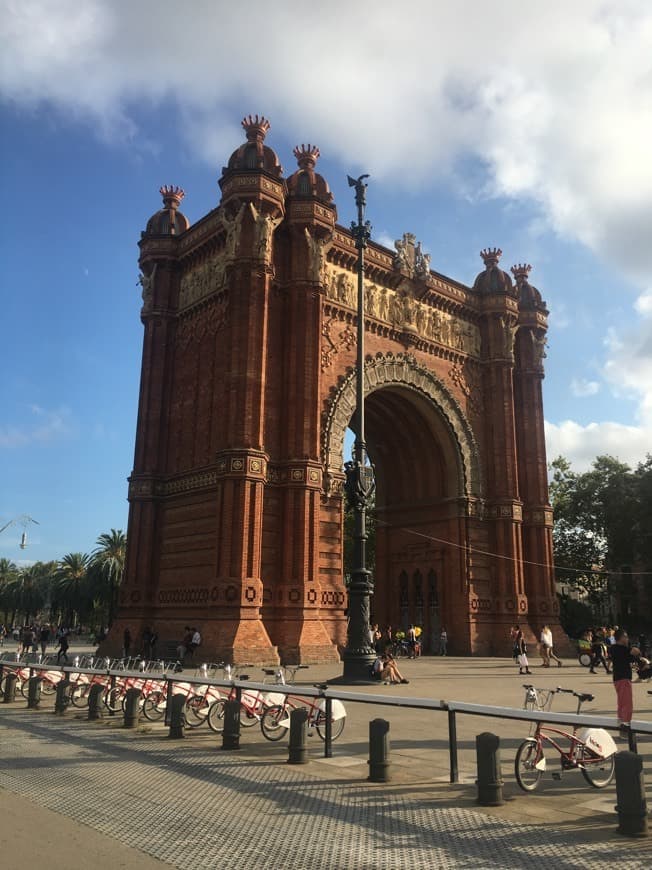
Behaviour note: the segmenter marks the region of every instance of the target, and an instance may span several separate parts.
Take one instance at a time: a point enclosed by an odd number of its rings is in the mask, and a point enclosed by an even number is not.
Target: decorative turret
[[[246,134],[247,141],[232,153],[227,166],[223,168],[222,179],[235,170],[264,170],[275,177],[280,178],[283,171],[276,154],[272,149],[264,144],[265,137],[271,126],[268,120],[263,117],[248,115],[241,122]]]
[[[163,208],[152,216],[148,221],[144,235],[166,235],[175,236],[179,235],[189,228],[190,223],[183,213],[178,210],[181,202],[185,195],[183,189],[174,185],[163,185],[159,191],[163,197]]]
[[[326,204],[332,204],[333,197],[328,185],[323,176],[315,172],[315,166],[320,154],[319,148],[310,144],[303,145],[295,147],[293,152],[298,164],[299,168],[295,173],[288,178],[287,183],[289,195],[299,198],[316,198]]]
[[[485,270],[476,277],[473,288],[477,292],[485,294],[506,293],[514,296],[514,289],[511,278],[508,273],[500,269],[498,264],[503,251],[499,248],[488,248],[481,251],[480,254],[485,264]]]
[[[519,307],[525,309],[541,309],[545,310],[545,304],[542,299],[540,292],[528,282],[528,277],[532,267],[530,264],[517,264],[511,267],[511,271],[514,275],[519,294]]]

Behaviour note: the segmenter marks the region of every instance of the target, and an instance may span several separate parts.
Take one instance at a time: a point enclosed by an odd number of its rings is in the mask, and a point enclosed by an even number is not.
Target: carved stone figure
[[[271,256],[274,230],[281,223],[282,217],[274,218],[269,214],[260,213],[252,203],[248,203],[255,222],[255,255],[261,259],[268,260]]]
[[[151,307],[153,295],[153,287],[155,275],[157,270],[158,264],[155,264],[149,276],[144,273],[141,273],[137,283],[141,285],[142,289],[142,293],[143,309],[147,310]]]
[[[367,312],[370,316],[375,317],[377,308],[376,299],[377,288],[373,285],[367,285],[365,295],[365,304]]]
[[[242,204],[239,210],[233,217],[229,218],[224,211],[222,214],[222,222],[227,232],[225,244],[225,252],[227,257],[232,259],[235,255],[240,236],[244,212],[246,205]]]
[[[531,333],[531,337],[533,345],[533,359],[536,366],[543,366],[543,361],[546,357],[545,349],[547,344],[547,338],[545,333]]]
[[[326,254],[328,250],[332,245],[332,240],[327,238],[314,238],[306,226],[304,231],[310,254],[310,268],[309,272],[311,280],[318,283],[326,282]]]
[[[388,297],[388,293],[387,289],[383,287],[380,294],[379,305],[379,316],[381,320],[386,321],[388,320],[389,306]]]
[[[421,245],[420,241],[415,248],[415,259],[414,270],[416,275],[421,278],[426,278],[430,271],[430,262],[431,258],[429,254],[424,254]]]
[[[503,332],[503,352],[505,357],[513,361],[514,359],[514,348],[517,326],[516,322],[502,316],[501,315],[500,320]]]

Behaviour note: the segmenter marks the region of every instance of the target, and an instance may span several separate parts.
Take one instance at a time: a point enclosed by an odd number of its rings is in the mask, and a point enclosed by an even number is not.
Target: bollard
[[[124,712],[123,727],[130,728],[136,727],[138,723],[141,692],[139,688],[128,688],[125,694]]]
[[[222,738],[222,750],[240,750],[240,703],[236,700],[227,700],[225,704],[224,726]]]
[[[16,672],[8,672],[5,678],[5,685],[3,703],[12,703],[15,699],[17,676]]]
[[[307,754],[307,735],[308,711],[304,706],[291,711],[290,716],[290,729],[288,763],[291,764],[304,764],[308,763]]]
[[[89,692],[88,707],[88,720],[93,721],[99,719],[101,716],[102,696],[106,688],[104,685],[97,683],[92,685]]]
[[[166,705],[166,716],[169,720],[169,738],[177,739],[184,738],[185,714],[185,709],[186,695],[179,693],[172,695],[171,702]]]
[[[389,752],[390,748],[389,735],[389,722],[379,718],[369,722],[369,772],[368,781],[375,782],[390,782],[390,771]]]
[[[55,705],[54,710],[55,714],[63,715],[70,701],[69,695],[70,681],[66,678],[60,681],[57,685],[56,690]]]
[[[640,837],[648,835],[647,807],[646,803],[643,770],[643,761],[641,756],[630,751],[619,751],[615,757],[615,768],[617,799],[618,803],[615,808],[619,816],[619,824],[617,832],[627,836],[635,836]]]
[[[499,746],[500,742],[499,737],[489,732],[485,732],[476,736],[476,752],[478,777],[476,781],[478,788],[477,803],[482,806],[500,806],[504,803],[502,790],[503,784],[501,773],[500,751]]]
[[[37,709],[39,704],[41,695],[41,677],[37,675],[30,676],[28,683],[28,701],[27,705],[28,709]]]

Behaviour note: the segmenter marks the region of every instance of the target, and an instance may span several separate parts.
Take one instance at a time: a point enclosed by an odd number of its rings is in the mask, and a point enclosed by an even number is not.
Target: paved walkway
[[[537,868],[553,862],[557,869],[592,868],[617,861],[621,870],[643,870],[652,866],[652,839],[630,840],[616,834],[615,785],[603,791],[592,790],[576,772],[555,783],[548,774],[539,794],[526,795],[517,788],[511,773],[515,748],[525,729],[518,724],[462,716],[459,721],[461,784],[448,785],[447,724],[445,714],[349,704],[346,728],[330,759],[324,759],[322,742],[312,737],[308,766],[287,765],[287,745],[267,743],[256,728],[243,730],[240,753],[222,752],[220,738],[208,731],[188,732],[184,741],[170,741],[163,726],[144,724],[135,730],[122,729],[120,719],[88,724],[84,715],[70,709],[63,718],[54,716],[48,707],[30,712],[23,701],[0,707],[0,852],[10,867],[25,859],[37,864],[44,832],[49,843],[47,868],[93,866],[95,870],[119,867],[249,868],[286,867],[332,870],[379,868]],[[404,666],[411,684],[399,687],[370,687],[369,691],[521,706],[522,682],[509,662],[486,659],[424,659]],[[490,809],[476,807],[474,736],[484,729],[500,733],[507,803]],[[537,671],[535,684],[593,690],[597,700],[585,712],[611,713],[615,694],[609,680],[568,663],[562,672]],[[368,721],[380,715],[391,722],[392,782],[384,785],[366,783]],[[652,699],[642,687],[636,687],[637,718],[651,719]],[[646,769],[652,770],[652,743],[640,743]],[[335,675],[332,668],[312,668],[309,675],[316,680]]]

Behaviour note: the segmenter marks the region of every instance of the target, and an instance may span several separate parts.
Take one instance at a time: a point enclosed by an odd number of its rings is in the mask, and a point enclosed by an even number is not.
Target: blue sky
[[[99,533],[127,526],[126,480],[132,465],[142,337],[136,244],[149,216],[160,207],[159,185],[180,184],[187,193],[181,208],[193,222],[219,203],[218,177],[230,154],[244,139],[239,120],[247,113],[263,113],[273,124],[266,141],[277,151],[288,176],[296,165],[291,151],[299,142],[317,144],[323,152],[317,167],[333,188],[341,224],[349,225],[356,212],[345,175],[369,172],[368,214],[376,241],[389,245],[407,231],[416,233],[436,270],[470,284],[483,265],[478,252],[489,245],[503,248],[502,268],[525,261],[551,312],[544,395],[549,459],[563,452],[579,471],[601,452],[634,464],[652,450],[652,177],[647,149],[652,138],[652,12],[646,2],[578,0],[571,10],[555,0],[539,10],[510,0],[490,4],[414,2],[400,12],[390,3],[331,3],[319,15],[290,0],[258,27],[270,5],[251,0],[245,14],[224,4],[196,1],[191,15],[172,2],[0,0],[0,121],[3,145],[1,173],[5,215],[2,238],[3,366],[0,390],[0,524],[26,513],[40,522],[28,528],[29,548],[19,550],[20,524],[2,532],[0,554],[16,561],[58,558],[71,551],[91,551]]]

